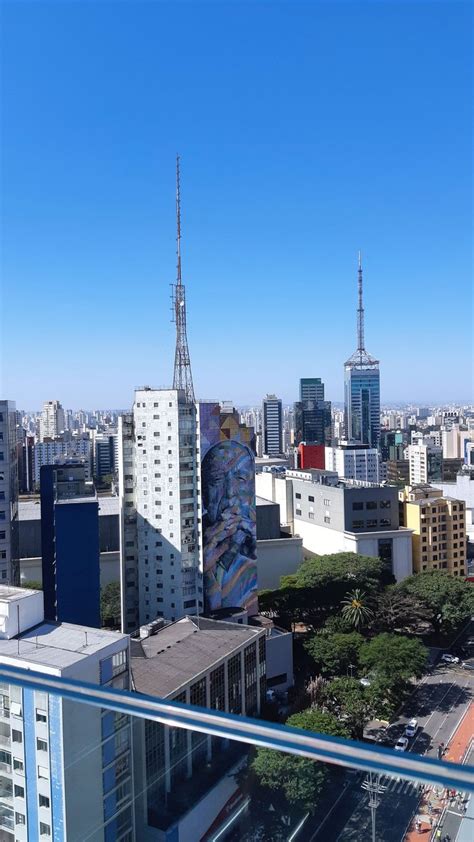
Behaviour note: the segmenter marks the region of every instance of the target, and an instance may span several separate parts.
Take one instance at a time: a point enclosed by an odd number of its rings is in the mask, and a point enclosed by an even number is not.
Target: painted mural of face
[[[253,455],[247,447],[235,441],[221,441],[212,447],[203,459],[202,468],[203,500],[205,511],[203,520],[204,532],[204,572],[207,604],[211,609],[237,606],[246,607],[255,600],[257,584],[256,575],[256,527]]]

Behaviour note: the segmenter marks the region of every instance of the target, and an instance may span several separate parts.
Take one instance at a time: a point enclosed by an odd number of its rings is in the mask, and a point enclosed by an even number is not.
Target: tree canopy
[[[418,677],[422,675],[426,667],[428,652],[425,646],[416,639],[397,634],[383,633],[376,636],[361,648],[359,656],[360,663],[369,672],[380,678],[385,678],[391,681],[408,681],[414,676]]]
[[[260,786],[284,795],[289,804],[313,812],[317,805],[318,798],[326,782],[328,773],[325,766],[321,763],[270,749],[262,748],[257,750],[251,763],[250,770],[256,777]],[[328,713],[311,708],[288,717],[287,725],[319,733],[325,733],[333,736],[348,737],[350,732],[337,718]]]
[[[397,585],[397,590],[403,594],[409,594],[419,600],[430,611],[430,620],[436,632],[449,632],[456,628],[471,616],[474,610],[474,589],[471,583],[441,571],[427,571],[407,578]]]
[[[120,583],[113,582],[106,585],[101,591],[100,603],[101,621],[103,626],[119,626],[121,613],[120,588]]]
[[[357,632],[327,634],[323,628],[305,643],[305,649],[313,659],[321,675],[330,676],[345,675],[351,665],[357,668],[359,663],[359,654],[364,642],[364,637]]]

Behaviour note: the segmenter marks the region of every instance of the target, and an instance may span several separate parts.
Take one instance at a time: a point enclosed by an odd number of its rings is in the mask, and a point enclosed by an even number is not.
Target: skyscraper
[[[358,342],[357,349],[344,364],[345,374],[345,419],[346,439],[350,442],[364,444],[374,447],[378,446],[380,431],[380,381],[379,362],[365,350],[364,327],[363,285],[361,257],[359,252],[358,284],[357,337]]]
[[[184,390],[157,390],[146,387],[136,391],[133,413],[119,418],[120,453],[119,458],[119,484],[121,529],[122,631],[130,633],[160,617],[173,621],[186,615],[198,613],[203,610],[200,517],[200,505],[198,492],[199,470],[197,451],[196,406],[187,402]]]
[[[263,454],[269,456],[277,456],[283,452],[283,427],[282,400],[271,394],[265,397],[263,401],[262,426],[263,428]]]
[[[324,400],[324,384],[320,378],[301,378],[300,383],[300,400],[294,404],[294,445],[298,445],[302,442],[310,444],[330,445],[332,440],[331,423],[331,403]]]
[[[46,438],[55,438],[61,434],[66,428],[65,415],[64,410],[59,401],[54,400],[44,402],[41,419],[40,428],[40,437],[42,441]]]
[[[18,532],[18,456],[15,401],[1,400],[0,405],[0,583],[16,585],[20,583]]]

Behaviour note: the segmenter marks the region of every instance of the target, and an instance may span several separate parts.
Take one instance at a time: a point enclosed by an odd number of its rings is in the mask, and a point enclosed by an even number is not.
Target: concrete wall
[[[279,538],[280,536],[280,510],[278,505],[268,500],[264,500],[261,498],[257,498],[256,513],[256,517],[257,539],[265,540]]]
[[[111,582],[120,582],[120,552],[100,553],[100,582],[101,588]],[[20,562],[20,569],[21,581],[33,581],[42,582],[42,571],[41,556],[27,558],[22,558]]]
[[[259,589],[274,589],[279,587],[280,577],[294,573],[300,565],[303,559],[303,540],[299,537],[292,537],[269,540],[257,540],[257,557],[258,585]]]
[[[293,675],[293,637],[292,633],[277,629],[273,629],[271,635],[266,637],[266,664],[267,686],[271,687],[278,690],[285,690],[292,686],[294,682]],[[275,678],[286,673],[286,680],[275,683]]]

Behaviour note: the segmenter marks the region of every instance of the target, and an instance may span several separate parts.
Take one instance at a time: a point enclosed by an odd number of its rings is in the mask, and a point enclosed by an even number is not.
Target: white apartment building
[[[450,429],[441,431],[443,455],[444,459],[459,458],[465,459],[466,445],[468,443],[474,441],[474,432],[467,430],[461,430],[458,424],[453,424]]]
[[[63,408],[59,401],[54,400],[44,402],[43,407],[40,424],[40,438],[42,442],[46,438],[55,438],[65,431],[66,425],[65,413]]]
[[[92,479],[92,442],[88,436],[63,439],[65,438],[59,438],[55,440],[38,442],[34,445],[33,458],[33,481],[35,486],[39,489],[40,481],[40,472],[43,465],[53,465],[57,459],[74,458],[81,459],[84,463],[86,480]]]
[[[16,407],[13,401],[1,400],[0,405],[0,584],[19,584],[20,580],[19,561],[18,533],[18,464],[16,422]]]
[[[0,684],[0,836],[3,842],[26,842],[32,840],[66,839],[70,842],[109,842],[134,842],[134,826],[132,739],[130,718],[112,711],[102,712],[100,708],[66,700],[58,696],[8,683],[6,675]],[[43,592],[0,586],[0,667],[9,666],[129,690],[129,637],[118,633],[69,624],[44,623]]]
[[[408,453],[409,467],[409,477],[410,485],[427,484],[431,482],[439,482],[442,478],[442,470],[443,452],[442,447],[429,442],[425,442],[414,445],[409,445],[407,449]]]
[[[195,404],[186,403],[184,392],[172,389],[157,390],[145,387],[136,391],[132,413],[119,418],[120,453],[119,458],[120,532],[122,611],[122,631],[131,633],[159,617],[174,622],[187,614],[200,613],[203,609],[201,512],[199,488],[200,473],[198,417]]]
[[[378,483],[380,480],[380,456],[377,448],[355,447],[348,446],[330,447],[325,447],[325,466],[327,470],[336,472],[342,479],[353,479],[365,482],[371,482]]]

